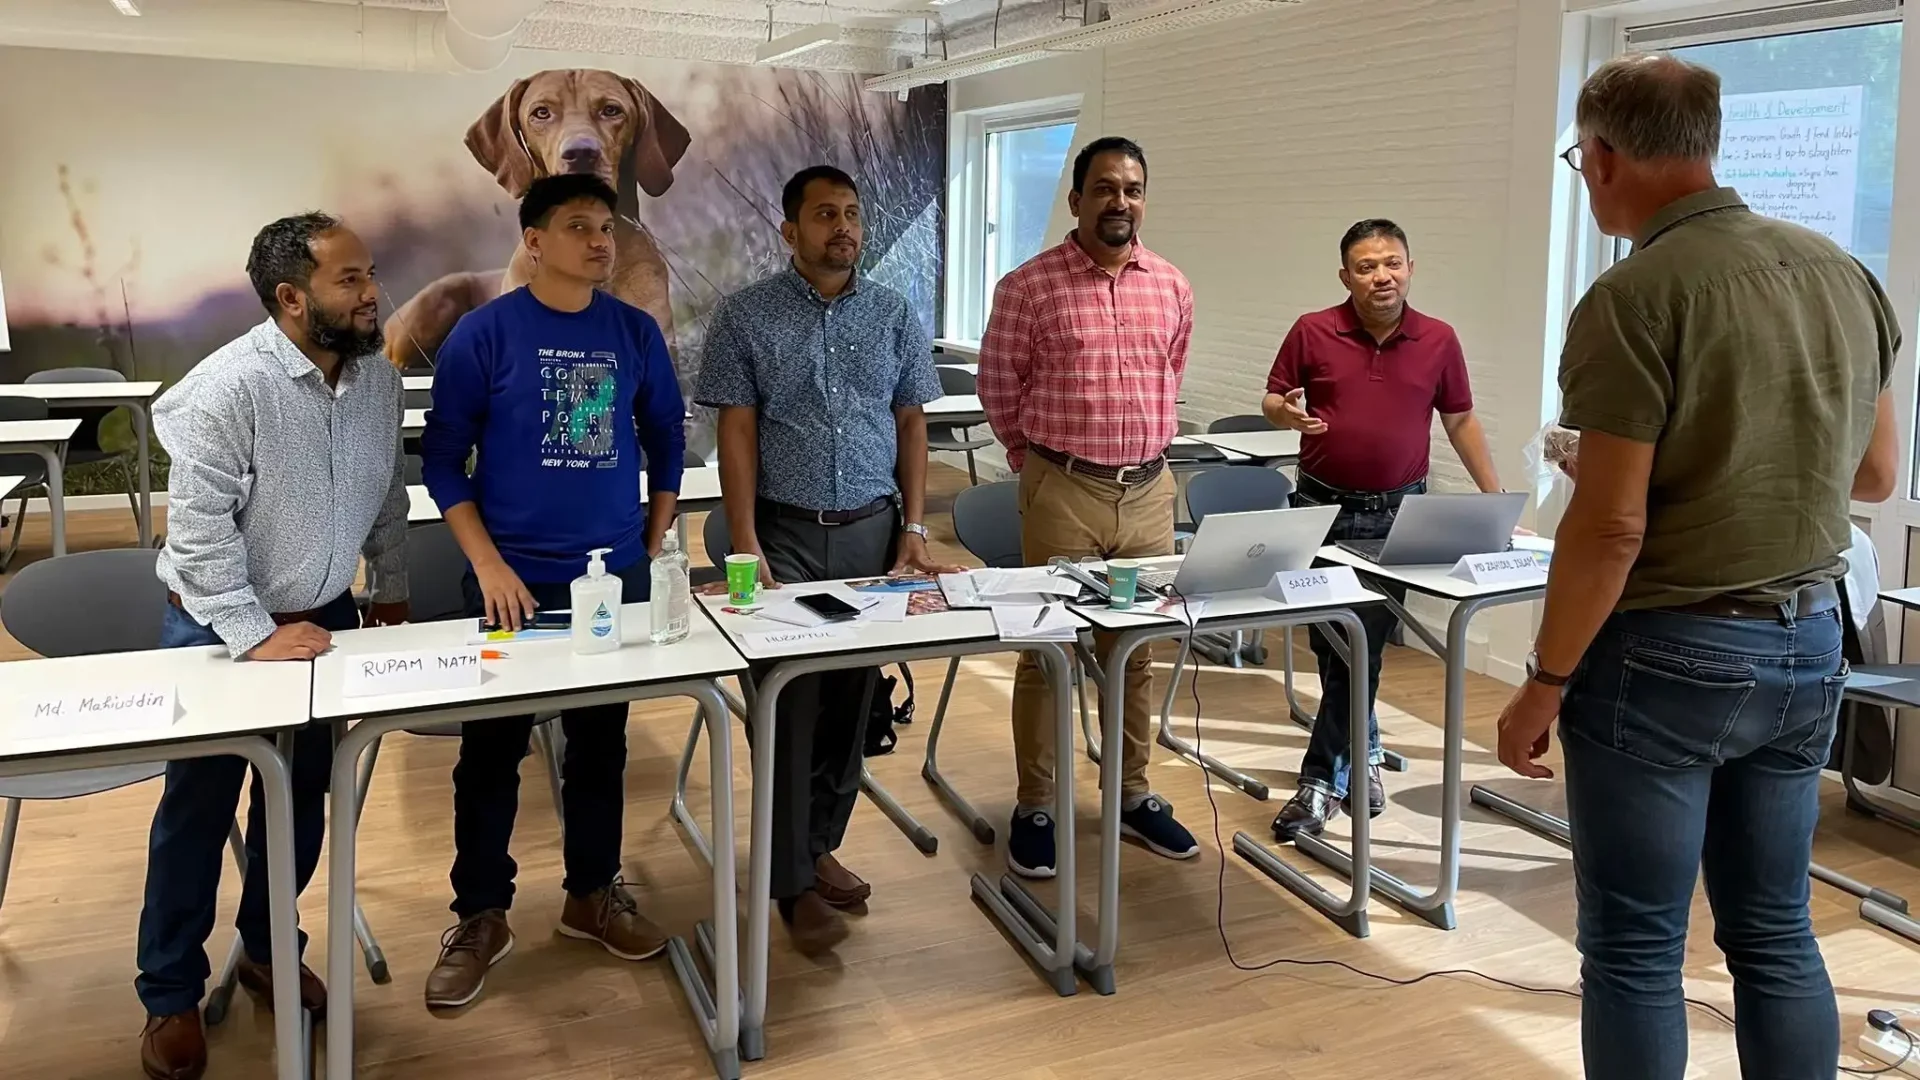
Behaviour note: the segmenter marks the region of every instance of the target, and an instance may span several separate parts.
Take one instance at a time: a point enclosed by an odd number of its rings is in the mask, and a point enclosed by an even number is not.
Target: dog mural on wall
[[[639,221],[639,192],[658,198],[673,185],[673,170],[692,142],[686,127],[637,81],[602,69],[553,69],[516,81],[468,129],[464,144],[513,200],[519,200],[536,178],[563,173],[591,173],[605,179],[618,193],[615,273],[605,290],[654,316],[671,350],[676,346],[667,265],[651,235]],[[388,358],[400,368],[428,366],[462,314],[525,284],[531,276],[531,264],[523,244],[517,244],[505,270],[453,273],[432,282],[396,310],[385,326]]]

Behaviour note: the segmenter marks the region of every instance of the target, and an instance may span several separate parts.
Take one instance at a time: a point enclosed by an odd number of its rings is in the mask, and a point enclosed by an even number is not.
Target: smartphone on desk
[[[853,619],[859,615],[860,609],[831,594],[825,593],[814,593],[797,596],[794,601],[800,606],[827,621],[843,621]]]
[[[521,629],[539,631],[568,631],[571,627],[571,611],[538,611],[530,619],[523,619]],[[483,617],[477,620],[479,631],[484,634],[490,634],[502,632],[504,628]]]

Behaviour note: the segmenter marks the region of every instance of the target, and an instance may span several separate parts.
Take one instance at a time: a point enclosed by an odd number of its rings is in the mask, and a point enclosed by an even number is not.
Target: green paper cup
[[[1130,610],[1134,605],[1141,563],[1137,560],[1125,559],[1115,559],[1107,561],[1106,570],[1109,586],[1109,606],[1111,610],[1123,611]]]
[[[731,554],[725,557],[725,569],[730,606],[749,607],[756,605],[759,580],[759,556],[752,554]]]

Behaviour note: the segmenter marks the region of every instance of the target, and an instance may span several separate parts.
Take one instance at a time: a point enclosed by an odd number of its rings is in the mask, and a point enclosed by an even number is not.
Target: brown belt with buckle
[[[284,626],[299,623],[315,623],[322,609],[317,608],[305,611],[282,613],[270,613],[270,617],[277,626]],[[168,600],[172,606],[185,610],[179,594],[169,591]]]
[[[1029,443],[1028,451],[1060,467],[1070,475],[1081,475],[1129,487],[1149,482],[1157,478],[1166,465],[1165,453],[1140,464],[1118,466],[1093,462],[1035,443]]]
[[[815,510],[786,504],[763,498],[757,500],[758,507],[777,517],[808,521],[827,526],[840,526],[862,521],[893,508],[896,504],[891,496],[882,496],[863,506],[847,510]]]
[[[1786,615],[1800,617],[1818,615],[1839,606],[1839,588],[1832,582],[1823,582],[1803,589],[1785,601],[1771,604],[1742,600],[1729,596],[1719,596],[1687,605],[1665,609],[1673,612],[1718,618],[1764,620],[1776,619]]]

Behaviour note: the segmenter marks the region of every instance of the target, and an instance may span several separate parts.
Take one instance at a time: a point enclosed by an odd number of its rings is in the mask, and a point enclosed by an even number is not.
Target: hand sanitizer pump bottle
[[[591,654],[617,650],[622,644],[620,616],[623,585],[622,580],[606,572],[604,557],[611,549],[596,549],[590,552],[587,573],[571,582],[572,619],[570,640],[576,653]]]

